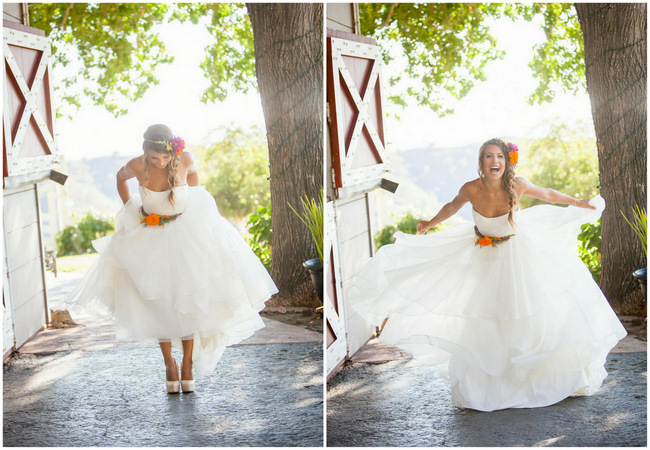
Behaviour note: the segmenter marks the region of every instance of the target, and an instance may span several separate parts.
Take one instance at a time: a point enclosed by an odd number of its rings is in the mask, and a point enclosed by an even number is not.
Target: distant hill
[[[118,211],[122,204],[117,191],[115,177],[117,172],[130,158],[115,155],[115,156],[86,159],[79,161],[65,161],[62,170],[69,177],[64,187],[64,194],[66,198],[66,204],[68,212],[79,215],[84,214],[90,210],[97,214],[113,215]],[[137,188],[137,182],[129,183],[132,190]]]
[[[416,217],[431,218],[446,203],[452,200],[456,195],[462,184],[477,177],[477,150],[481,144],[472,144],[457,148],[440,148],[432,147],[407,150],[393,153],[390,157],[391,169],[390,178],[401,183],[390,204],[382,202],[382,206],[390,206],[394,215],[404,216],[410,210]],[[467,205],[460,210],[458,214],[462,219],[471,220],[471,210]],[[380,220],[380,224],[384,222],[383,216]]]

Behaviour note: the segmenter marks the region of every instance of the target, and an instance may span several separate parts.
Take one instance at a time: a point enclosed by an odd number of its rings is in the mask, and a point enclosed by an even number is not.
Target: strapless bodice
[[[189,186],[187,185],[178,186],[174,188],[174,205],[170,204],[169,197],[170,190],[162,191],[153,191],[140,185],[139,186],[139,190],[143,207],[147,214],[155,213],[161,215],[171,215],[180,213],[184,211],[186,205]]]
[[[508,214],[506,214],[492,218],[483,216],[473,209],[472,212],[475,224],[482,234],[488,236],[498,237],[510,235],[515,233],[513,228],[508,219]],[[518,210],[514,212],[514,220],[516,221]]]

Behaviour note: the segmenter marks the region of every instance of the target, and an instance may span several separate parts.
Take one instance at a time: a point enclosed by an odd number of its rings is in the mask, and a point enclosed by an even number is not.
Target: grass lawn
[[[87,271],[94,262],[99,258],[99,254],[95,253],[89,253],[91,254],[73,255],[57,257],[57,271],[62,272]]]

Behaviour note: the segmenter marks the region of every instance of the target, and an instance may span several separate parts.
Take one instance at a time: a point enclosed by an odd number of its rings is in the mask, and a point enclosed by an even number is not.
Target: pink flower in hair
[[[179,155],[182,154],[185,147],[185,143],[183,139],[179,137],[175,137],[171,140],[171,144],[174,151],[175,155]]]

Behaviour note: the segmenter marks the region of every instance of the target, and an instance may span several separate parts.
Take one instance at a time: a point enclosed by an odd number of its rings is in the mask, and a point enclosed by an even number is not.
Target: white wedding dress
[[[608,352],[627,334],[586,267],[577,255],[577,236],[583,223],[597,221],[605,207],[604,200],[598,196],[590,201],[598,210],[546,205],[535,206],[515,213],[515,228],[510,225],[507,215],[491,218],[473,212],[476,227],[484,236],[515,236],[495,246],[474,246],[477,238],[471,223],[423,236],[398,233],[395,244],[382,247],[375,256],[364,263],[352,281],[348,294],[352,307],[369,322],[379,326],[389,316],[379,339],[411,352],[414,357],[430,361],[437,365],[437,372],[449,381],[453,405],[484,411],[552,405],[571,395],[591,395],[599,388],[607,375],[604,365]]]
[[[264,325],[259,313],[265,302],[278,291],[267,271],[235,228],[220,214],[213,198],[203,187],[184,186],[174,187],[175,205],[168,200],[169,191],[159,192],[140,187],[140,195],[133,195],[117,214],[114,234],[93,241],[93,245],[101,256],[68,299],[68,309],[114,315],[116,322],[116,338],[121,339],[170,339],[174,346],[180,347],[182,337],[194,336],[193,360],[197,378],[214,369],[225,348],[250,336]],[[161,226],[148,226],[142,223],[141,206],[147,214],[170,215],[183,213],[174,220]]]

